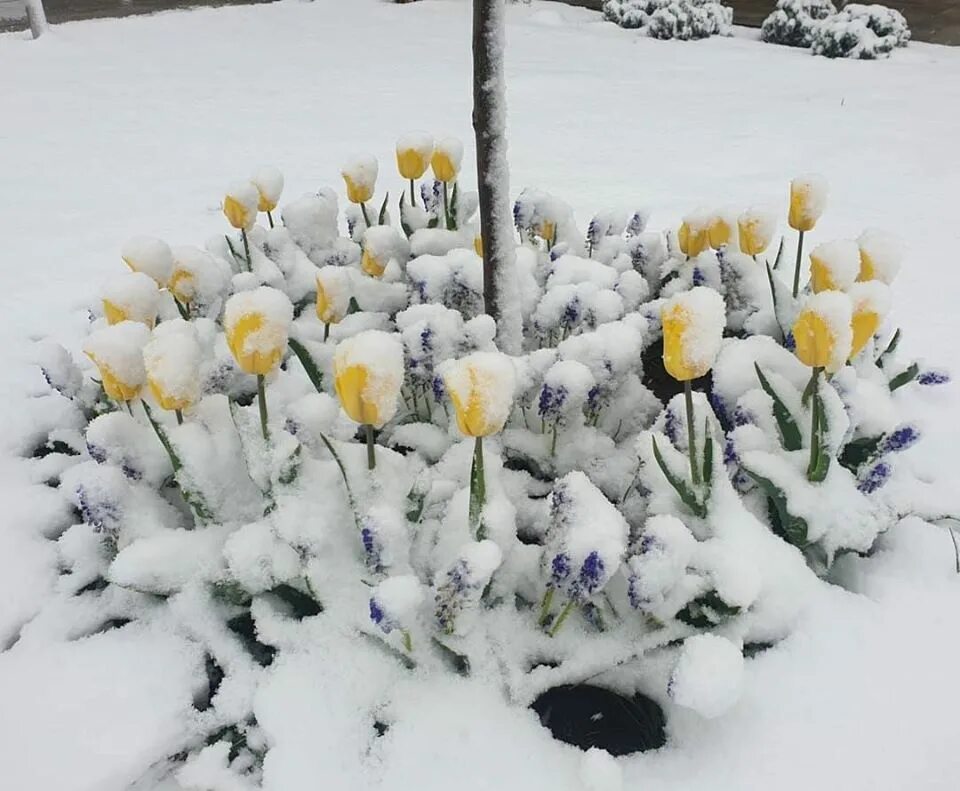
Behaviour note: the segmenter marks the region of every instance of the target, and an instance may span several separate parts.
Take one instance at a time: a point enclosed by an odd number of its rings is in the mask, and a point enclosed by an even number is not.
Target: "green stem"
[[[351,509],[357,528],[360,529],[360,521],[355,499],[348,479],[345,467],[339,455],[330,441],[322,432],[318,435],[325,445],[339,468],[345,487]]]
[[[817,392],[819,376],[821,369],[816,367],[813,370],[811,393],[813,394],[813,403],[811,419],[810,456],[807,472],[808,479],[812,479],[819,461],[820,451],[820,435],[819,431],[820,415],[820,400],[817,396]]]
[[[365,223],[367,228],[372,227],[370,221],[367,209],[365,203],[361,202],[360,206]]]
[[[131,404],[129,400],[128,401],[124,401],[124,402],[129,413],[131,417],[133,416],[133,412]]]
[[[423,396],[425,404],[426,404],[428,421],[432,423],[432,409],[430,403],[430,394],[428,390],[425,385],[423,392]]]
[[[183,417],[182,412],[180,409],[176,409],[175,412],[176,417],[178,425],[182,425],[183,423]]]
[[[271,211],[268,211],[267,214],[269,225],[269,226],[272,230],[275,227],[274,222]]]
[[[443,206],[445,222],[445,226],[447,230],[451,230],[451,219],[449,210],[448,193],[448,184],[444,181],[442,186],[443,198]]]
[[[558,420],[554,422],[552,429],[552,438],[550,452],[551,457],[555,457],[558,431]]]
[[[557,634],[569,615],[574,605],[574,600],[568,600],[561,611],[558,617],[551,628],[548,633],[551,638]]]
[[[325,323],[324,327],[324,331],[323,340],[325,343],[328,340],[330,331],[330,323]]]
[[[376,460],[375,457],[375,450],[374,431],[373,426],[369,424],[365,424],[364,426],[366,441],[368,470],[372,470],[375,469]]]
[[[545,627],[548,621],[554,595],[555,591],[554,587],[550,586],[546,590],[541,601],[538,623],[541,627]]]
[[[180,315],[182,319],[189,321],[190,317],[189,312],[189,308],[182,303],[174,297],[174,301]]]
[[[412,639],[409,630],[403,630],[402,632],[403,644],[404,648],[408,653],[412,653]]]
[[[485,482],[482,437],[476,437],[472,467],[471,466],[469,507],[468,518],[470,530],[475,536],[477,541],[485,539],[485,530],[481,517],[486,498],[485,493]]]
[[[692,393],[692,385],[690,380],[686,380],[684,384],[685,407],[688,438],[688,451],[692,481],[695,486],[699,486],[701,481],[700,471],[696,462],[696,440],[695,436]]]
[[[797,298],[799,291],[799,285],[804,237],[804,231],[800,230],[799,235],[797,253],[796,259],[792,293],[793,297]]]
[[[248,237],[245,229],[241,229],[242,238],[244,246],[245,253],[247,265],[247,271],[252,273],[252,262],[249,243]]]
[[[262,375],[257,375],[257,385],[259,414],[262,433],[264,440],[269,440],[269,433],[267,423],[268,416],[267,411],[267,407],[265,395],[265,377]]]
[[[142,406],[149,422],[170,459],[174,474],[181,468],[180,460],[173,449],[165,433],[154,419],[150,409],[146,402],[141,399]]]
[[[416,208],[416,199],[415,184],[414,179],[410,179],[409,182],[410,189],[411,205]]]

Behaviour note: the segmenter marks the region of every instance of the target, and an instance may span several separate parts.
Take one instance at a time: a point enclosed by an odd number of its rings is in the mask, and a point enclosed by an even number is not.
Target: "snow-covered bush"
[[[837,13],[837,9],[831,0],[778,0],[774,11],[764,20],[761,30],[761,39],[765,42],[806,48],[811,46],[814,34],[820,22]]]
[[[906,46],[912,35],[903,13],[882,5],[849,4],[837,14],[819,23],[812,37],[812,50],[814,54],[835,58],[875,59],[888,56],[895,48]]]
[[[234,232],[212,237],[203,251],[140,238],[125,247],[123,258],[138,274],[110,282],[94,307],[81,359],[49,343],[39,350],[49,418],[38,426],[24,452],[43,466],[75,518],[59,542],[62,596],[105,603],[105,618],[134,620],[157,612],[204,648],[206,672],[196,683],[207,747],[191,743],[181,779],[202,788],[211,766],[255,784],[267,745],[255,719],[254,693],[267,667],[310,619],[323,619],[309,639],[322,641],[331,662],[384,661],[394,667],[491,675],[522,706],[555,686],[592,678],[714,717],[733,704],[742,684],[742,654],[786,637],[811,590],[841,552],[870,553],[877,537],[917,507],[902,452],[919,440],[919,431],[901,416],[896,390],[947,378],[899,357],[889,311],[900,252],[879,230],[813,248],[808,286],[792,290],[782,249],[768,257],[777,221],[763,209],[690,212],[677,232],[648,230],[648,211],[598,213],[582,232],[567,203],[530,189],[516,199],[516,282],[523,334],[517,356],[497,350],[494,322],[483,310],[475,193],[460,188],[460,143],[419,134],[402,137],[396,153],[402,184],[393,225],[387,199],[375,203],[381,170],[374,157],[357,157],[342,170],[349,203],[342,236],[337,196],[330,188],[286,203],[275,228],[257,221],[277,206],[282,180],[269,168],[230,189],[222,205]],[[804,176],[791,184],[790,226],[811,234],[826,204],[823,180]],[[388,690],[373,683],[369,705],[379,709]]]
[[[734,9],[715,0],[606,0],[603,6],[604,17],[624,28],[637,29],[654,38],[688,40],[705,38],[715,35],[731,35]]]

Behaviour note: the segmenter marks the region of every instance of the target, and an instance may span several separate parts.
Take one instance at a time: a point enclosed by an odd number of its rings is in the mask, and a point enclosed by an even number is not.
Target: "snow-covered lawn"
[[[0,272],[0,395],[5,406],[4,444],[15,448],[31,425],[30,394],[43,383],[29,359],[34,338],[75,339],[98,287],[118,267],[121,242],[139,232],[189,244],[223,231],[219,203],[225,185],[265,161],[286,174],[286,197],[337,184],[341,162],[354,153],[373,153],[389,163],[395,136],[414,127],[470,139],[469,2],[434,0],[398,6],[375,0],[288,1],[276,4],[64,25],[36,43],[17,35],[0,36]],[[785,217],[787,181],[799,172],[820,171],[831,183],[830,207],[815,232],[816,240],[857,236],[866,224],[900,234],[908,252],[893,294],[906,351],[960,372],[957,318],[960,170],[960,50],[917,43],[879,63],[832,61],[750,40],[750,34],[689,44],[644,40],[580,9],[539,2],[509,9],[507,69],[513,193],[532,185],[562,196],[573,205],[583,225],[597,208],[653,206],[652,228],[670,227],[696,206],[770,204]],[[730,791],[746,789],[954,789],[960,772],[957,665],[960,654],[960,584],[946,532],[909,520],[888,538],[876,558],[843,563],[845,589],[822,585],[792,637],[747,664],[744,697],[731,713],[710,722],[679,710],[670,712],[671,744],[661,751],[621,760],[625,788]],[[0,461],[0,650],[21,634],[14,648],[0,654],[0,787],[36,791],[120,791],[139,778],[151,790],[151,767],[179,748],[194,726],[191,698],[199,675],[197,651],[158,621],[77,640],[97,614],[49,604],[57,572],[53,544],[45,539],[67,516],[38,468],[5,451]],[[392,702],[410,714],[372,748],[368,736],[345,728],[367,671],[384,684],[381,667],[349,666],[317,673],[331,646],[308,631],[272,668],[255,707],[270,744],[264,783],[269,791],[312,789],[581,789],[578,751],[553,742],[531,712],[511,706],[479,681],[439,679],[429,694],[398,676]],[[927,435],[914,464],[942,484],[944,510],[959,511],[957,387],[917,395],[910,404]]]

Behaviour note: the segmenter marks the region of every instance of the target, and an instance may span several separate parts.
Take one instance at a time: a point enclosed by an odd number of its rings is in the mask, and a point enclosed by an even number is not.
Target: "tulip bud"
[[[133,272],[142,272],[151,277],[159,286],[164,287],[169,279],[173,264],[172,253],[167,243],[155,238],[142,236],[129,239],[123,246],[121,253],[122,259]]]
[[[708,240],[711,248],[718,250],[722,247],[736,247],[737,224],[735,214],[726,210],[714,215],[711,219],[708,228]]]
[[[691,258],[699,255],[709,246],[709,230],[711,219],[710,214],[698,211],[684,217],[678,233],[678,243],[682,253]]]
[[[293,308],[288,297],[282,292],[274,288],[263,286],[256,289],[235,294],[226,303],[224,314],[224,326],[228,345],[240,369],[246,373],[263,376],[273,371],[282,358],[287,346],[289,330],[293,317]]]
[[[346,268],[335,266],[326,266],[318,270],[316,277],[317,287],[316,312],[319,320],[327,324],[339,323],[345,316],[349,307],[351,292],[349,273]]]
[[[171,411],[187,409],[198,400],[200,389],[200,367],[202,356],[201,348],[193,325],[183,320],[164,321],[154,330],[152,338],[143,351],[147,382],[154,398],[162,409]]]
[[[130,272],[112,280],[103,290],[102,303],[105,317],[110,325],[129,320],[143,323],[149,327],[153,326],[158,311],[160,292],[155,281],[147,275],[140,272]]]
[[[663,330],[663,359],[666,370],[677,381],[689,381],[703,376],[712,368],[719,350],[726,318],[724,301],[720,294],[710,288],[699,286],[685,292],[678,293],[663,305],[661,315]]]
[[[370,227],[364,233],[362,245],[363,251],[361,262],[361,267],[364,272],[372,277],[381,278],[391,260],[398,260],[405,264],[409,249],[408,244],[399,231],[391,226],[384,225]]]
[[[432,157],[431,165],[435,176],[440,182],[451,183],[457,180],[463,156],[463,145],[457,138],[448,137],[437,141]]]
[[[345,412],[356,423],[380,428],[396,414],[399,397],[404,375],[403,348],[399,340],[393,335],[377,330],[366,330],[341,342],[336,347],[333,362],[336,392]]]
[[[257,188],[251,181],[235,183],[227,191],[224,198],[222,208],[224,214],[231,226],[238,230],[248,231],[255,225],[260,199],[260,195]]]
[[[739,238],[740,248],[745,255],[755,256],[761,254],[768,248],[776,227],[776,219],[772,213],[758,208],[751,208],[741,214],[738,219]]]
[[[276,167],[264,166],[257,169],[251,178],[251,181],[258,191],[258,211],[263,212],[271,212],[277,207],[284,184],[284,178],[282,174]]]
[[[790,191],[789,225],[796,230],[805,232],[813,230],[825,208],[827,195],[827,185],[825,179],[816,175],[809,175],[796,178],[791,182]]]
[[[877,332],[890,307],[890,294],[888,286],[878,280],[854,284],[848,292],[852,305],[852,319],[851,323],[852,335],[851,359],[860,352]]]
[[[346,186],[348,200],[355,204],[364,204],[372,198],[375,189],[378,172],[378,162],[372,155],[358,158],[344,166],[341,173]]]
[[[859,246],[861,266],[857,280],[862,281],[877,280],[889,285],[894,279],[898,273],[902,256],[902,252],[897,237],[879,230],[870,229],[861,234],[857,241]]]
[[[128,401],[137,397],[146,380],[146,375],[143,357],[143,349],[150,337],[150,330],[141,322],[123,321],[92,333],[87,339],[83,348],[84,352],[98,367],[104,390],[109,397],[119,401]]]
[[[796,356],[806,365],[813,368],[823,368],[832,373],[838,371],[847,361],[851,353],[853,336],[851,325],[852,319],[851,299],[844,293],[837,291],[824,291],[813,296],[805,304],[793,326],[792,332],[796,346]]]
[[[833,290],[846,291],[855,281],[861,265],[859,248],[853,241],[841,240],[818,245],[811,253],[811,286],[815,293]]]
[[[499,352],[476,352],[458,360],[450,360],[441,365],[440,372],[446,390],[449,394],[455,410],[458,427],[463,434],[470,437],[484,437],[501,431],[509,415],[513,402],[516,377],[514,366],[510,358]]]
[[[173,249],[174,266],[167,287],[177,301],[184,305],[190,305],[195,302],[210,303],[220,298],[225,290],[229,279],[229,272],[223,262],[216,259],[209,253],[202,249],[188,246],[182,246]]]
[[[398,170],[401,176],[407,180],[420,179],[430,165],[434,150],[434,142],[431,135],[421,132],[411,132],[401,137],[398,141],[396,147],[396,157]]]

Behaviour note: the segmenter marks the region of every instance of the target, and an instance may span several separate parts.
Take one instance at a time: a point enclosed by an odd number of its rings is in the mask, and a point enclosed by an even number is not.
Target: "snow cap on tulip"
[[[347,313],[351,296],[351,288],[349,272],[345,267],[331,266],[325,266],[317,271],[316,280],[317,285],[316,310],[318,319],[327,324],[339,323]]]
[[[260,200],[260,194],[256,186],[251,181],[241,181],[232,185],[226,190],[222,206],[222,210],[230,225],[236,229],[248,231],[252,228],[256,221]]]
[[[877,280],[888,285],[894,280],[899,270],[902,257],[902,252],[900,243],[896,236],[880,230],[868,229],[861,234],[857,241],[860,254],[860,269],[857,279],[861,281]]]
[[[499,352],[475,352],[458,360],[447,360],[439,369],[446,390],[449,394],[455,410],[458,427],[465,436],[482,437],[497,433],[503,428],[513,403],[516,375],[513,364],[509,357]]]
[[[463,154],[463,145],[457,138],[447,137],[436,141],[435,147],[432,156],[431,164],[435,176],[440,182],[451,183],[456,181],[460,170]]]
[[[122,259],[132,271],[141,272],[149,276],[161,287],[165,287],[170,276],[173,266],[172,252],[169,246],[160,239],[144,236],[138,236],[130,239],[124,244],[121,250]]]
[[[374,194],[378,172],[378,163],[375,157],[367,155],[358,157],[345,164],[340,171],[346,186],[348,200],[355,204],[363,204],[370,200]]]
[[[726,321],[725,306],[722,296],[712,289],[700,286],[677,294],[664,304],[661,311],[664,344],[663,358],[666,371],[677,381],[687,381],[704,376],[713,365],[719,350]]]
[[[812,174],[798,177],[792,180],[790,187],[790,204],[788,217],[789,225],[795,230],[807,232],[813,229],[826,207],[828,189],[826,180],[818,175]]]
[[[143,323],[149,327],[153,326],[159,307],[160,292],[156,282],[149,276],[141,272],[128,272],[111,280],[102,291],[102,302],[104,315],[109,324],[117,324],[123,321],[129,320]]]
[[[805,303],[793,326],[793,334],[796,346],[796,355],[806,366],[822,368],[831,373],[838,371],[847,361],[851,353],[853,336],[851,299],[844,293],[837,291],[824,291],[813,296]]]
[[[856,283],[849,289],[848,294],[852,304],[852,346],[850,354],[851,358],[858,354],[876,333],[889,310],[891,301],[889,287],[880,281],[875,280],[867,282]]]
[[[833,290],[846,291],[855,281],[860,270],[860,250],[855,242],[847,240],[839,240],[818,245],[810,254],[811,265],[810,266],[812,290],[816,293]]]
[[[266,375],[275,369],[286,351],[290,325],[293,318],[293,307],[288,297],[283,292],[271,287],[262,286],[255,289],[234,294],[227,302],[224,311],[224,326],[228,345],[240,369],[249,374]]]
[[[429,133],[421,132],[411,132],[401,136],[398,140],[396,146],[396,156],[398,171],[402,178],[409,180],[414,180],[422,177],[430,165],[434,150],[434,139]]]
[[[761,208],[749,208],[738,217],[739,241],[741,250],[745,255],[756,256],[765,251],[770,244],[776,228],[776,216],[771,212]]]
[[[144,348],[143,353],[147,382],[155,400],[165,410],[184,410],[196,403],[200,393],[200,368],[202,353],[194,325],[187,321],[179,319],[161,323],[155,328],[151,339]]]
[[[366,330],[340,342],[336,348],[333,361],[336,393],[345,412],[354,422],[379,428],[389,421],[396,413],[404,376],[403,346],[396,336],[379,330]]]
[[[258,211],[263,212],[272,212],[277,206],[284,187],[284,178],[282,174],[275,166],[261,166],[254,173],[251,178],[252,183],[258,191]]]
[[[150,331],[142,322],[124,321],[91,333],[84,344],[83,351],[98,367],[104,390],[109,397],[119,401],[128,401],[137,397],[146,381],[146,374],[143,357],[143,349],[151,337]]]

